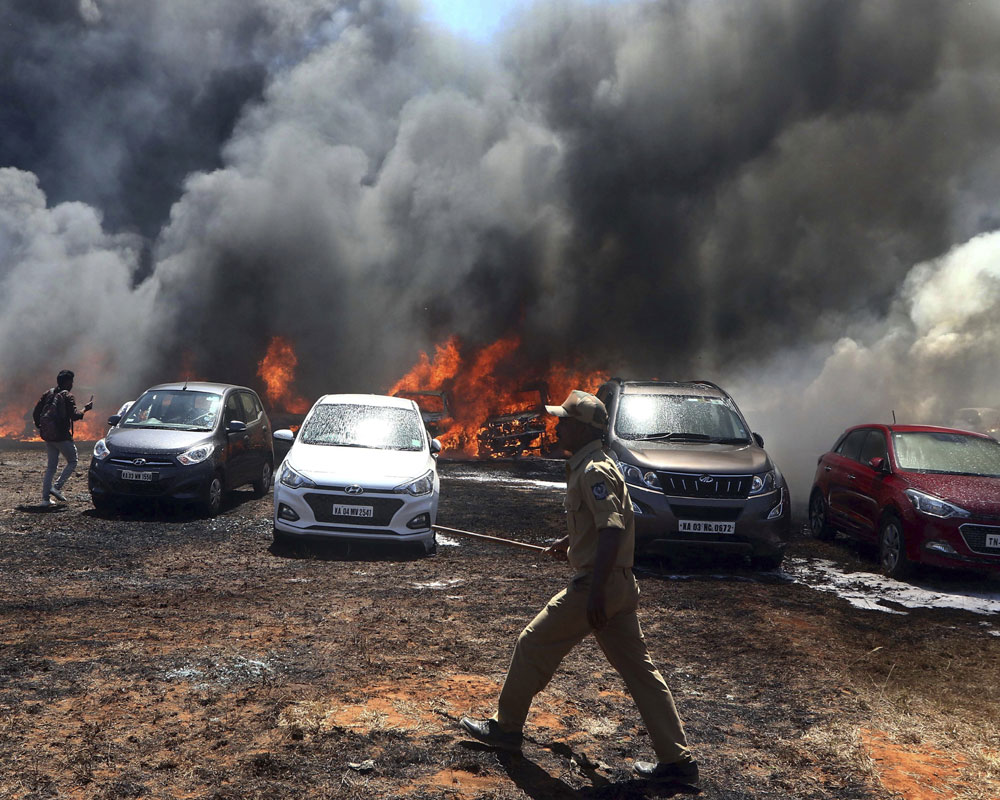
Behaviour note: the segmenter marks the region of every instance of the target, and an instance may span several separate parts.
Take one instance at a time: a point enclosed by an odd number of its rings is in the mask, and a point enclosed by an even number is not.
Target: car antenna
[[[892,413],[893,423],[895,426],[896,422],[896,418],[895,411],[893,408]]]
[[[188,387],[188,380],[189,379],[185,378],[184,386],[182,387],[182,391],[186,391]]]

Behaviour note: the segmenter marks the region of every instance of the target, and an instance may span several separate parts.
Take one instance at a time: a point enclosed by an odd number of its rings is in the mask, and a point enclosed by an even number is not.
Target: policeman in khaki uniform
[[[656,754],[657,762],[636,761],[633,770],[645,778],[691,783],[698,780],[698,767],[689,750],[670,690],[650,659],[636,613],[639,591],[632,571],[634,548],[634,523],[632,506],[621,471],[603,448],[603,435],[609,419],[604,404],[592,395],[575,389],[561,406],[546,406],[548,412],[558,417],[557,444],[568,452],[566,507],[569,533],[546,549],[553,557],[568,561],[575,573],[568,587],[557,594],[520,634],[499,700],[497,713],[490,719],[461,718],[460,726],[475,739],[500,749],[520,751],[523,728],[533,697],[546,686],[563,658],[591,632],[613,667],[621,674],[641,714]]]

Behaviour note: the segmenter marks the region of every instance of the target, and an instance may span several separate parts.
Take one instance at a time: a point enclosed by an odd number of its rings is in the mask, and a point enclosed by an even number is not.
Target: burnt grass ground
[[[145,504],[100,517],[85,494],[89,447],[81,445],[81,469],[68,488],[69,506],[49,513],[33,509],[44,458],[39,445],[0,449],[0,798],[646,798],[700,793],[704,798],[1000,798],[1000,640],[972,613],[925,608],[901,615],[862,610],[775,573],[757,574],[744,565],[639,563],[641,618],[652,656],[671,687],[702,770],[701,788],[659,786],[631,778],[631,761],[653,756],[625,687],[590,639],[575,650],[532,708],[523,756],[498,754],[466,741],[455,724],[462,713],[490,714],[518,632],[568,577],[566,566],[525,551],[465,540],[430,557],[397,548],[319,545],[277,550],[271,543],[271,495],[256,501],[248,489],[234,493],[214,520],[185,509]],[[481,467],[443,462],[439,524],[542,543],[562,534],[560,492],[528,484],[458,478]],[[790,548],[794,557],[831,559],[847,570],[871,570],[870,554],[842,540],[824,544],[799,535]],[[551,465],[520,462],[488,470],[558,480]]]

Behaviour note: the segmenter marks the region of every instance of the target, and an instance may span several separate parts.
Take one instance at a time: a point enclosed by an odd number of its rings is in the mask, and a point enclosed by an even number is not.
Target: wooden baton
[[[546,551],[546,547],[531,544],[514,540],[478,533],[436,525],[432,529],[441,533],[463,536],[471,538],[493,542],[519,548],[537,551]]]

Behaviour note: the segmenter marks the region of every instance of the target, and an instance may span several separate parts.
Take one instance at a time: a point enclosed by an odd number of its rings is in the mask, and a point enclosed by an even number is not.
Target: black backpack
[[[41,408],[38,415],[38,426],[41,438],[45,441],[57,441],[64,437],[63,432],[66,417],[64,392],[60,390],[50,390],[42,399]]]

